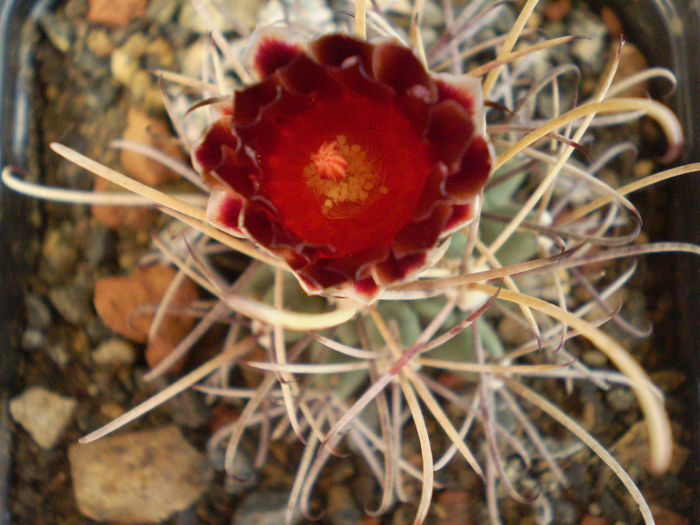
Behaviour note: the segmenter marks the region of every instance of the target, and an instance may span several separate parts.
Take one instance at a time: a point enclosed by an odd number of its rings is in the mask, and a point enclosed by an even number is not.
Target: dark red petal
[[[345,282],[348,282],[348,278],[344,275],[328,269],[323,263],[317,263],[319,264],[309,265],[300,269],[297,273],[305,278],[305,282],[310,282],[314,284],[316,288],[328,288],[337,286]]]
[[[438,89],[439,101],[448,100],[455,100],[470,113],[474,111],[474,99],[466,92],[442,80],[437,80],[436,82]]]
[[[342,85],[359,94],[376,100],[389,102],[394,97],[394,93],[392,89],[384,84],[378,82],[370,76],[360,60],[349,58],[341,69],[331,70],[327,73]]]
[[[426,94],[424,86],[415,86],[407,90],[404,93],[395,103],[405,116],[409,119],[418,135],[423,135],[428,124],[433,103]]]
[[[324,68],[305,55],[301,55],[287,67],[277,72],[277,77],[281,85],[290,90],[298,94],[315,94],[319,93],[324,96],[329,96],[340,89],[340,86],[330,78]]]
[[[409,224],[397,234],[392,243],[392,250],[396,257],[401,258],[411,254],[419,253],[430,249],[435,246],[453,212],[451,206],[442,205],[436,207],[430,215],[420,222]]]
[[[199,146],[194,150],[194,157],[202,172],[205,182],[213,186],[224,184],[243,197],[251,197],[257,191],[259,175],[256,167],[247,150],[242,147],[239,139],[230,127],[230,119],[224,117],[210,127]]]
[[[446,184],[447,191],[456,199],[462,201],[470,199],[479,192],[485,183],[492,167],[492,159],[489,145],[483,137],[477,136],[472,141],[463,158],[459,171],[447,179]]]
[[[369,279],[372,283],[370,275],[371,268],[375,263],[383,261],[391,254],[388,246],[378,246],[358,253],[340,257],[323,257],[298,269],[298,273],[303,277],[305,283],[314,283],[314,286],[323,288],[336,287],[348,282],[354,282]]]
[[[287,129],[287,123],[314,105],[314,98],[280,89],[277,97],[266,106],[258,119],[246,125],[236,126],[236,132],[247,145],[259,153],[278,141],[288,136]]]
[[[324,262],[325,267],[332,270],[337,273],[343,275],[348,279],[355,280],[368,276],[370,272],[370,266],[386,259],[390,253],[390,246],[380,245],[362,251],[354,254],[350,254],[345,256],[326,259]]]
[[[473,217],[473,210],[471,204],[467,204],[463,205],[457,205],[452,207],[452,213],[444,227],[443,234],[452,232],[460,228],[470,221]]]
[[[300,270],[296,272],[296,275],[301,282],[308,293],[318,293],[323,291],[321,286],[314,280],[308,276],[303,273],[304,272]]]
[[[419,200],[414,211],[413,218],[414,222],[420,221],[426,218],[433,210],[435,206],[446,200],[450,197],[445,188],[445,182],[448,175],[446,165],[439,163],[432,166]]]
[[[225,229],[234,231],[235,233],[240,234],[240,230],[238,226],[240,213],[243,207],[243,201],[238,197],[231,195],[224,195],[220,193],[215,201],[210,200],[208,212],[208,217],[216,224]]]
[[[353,286],[354,290],[358,295],[366,297],[367,299],[371,299],[379,293],[380,289],[379,287],[372,278],[366,278],[355,282]]]
[[[296,58],[302,54],[302,49],[297,45],[293,44],[271,37],[264,37],[258,42],[254,58],[254,66],[258,75],[262,78],[270,76],[277,70],[286,66]]]
[[[375,265],[374,277],[376,282],[381,286],[387,286],[393,283],[402,281],[421,268],[422,268],[426,260],[426,253],[419,253],[417,254],[409,255],[400,259],[396,258],[392,255],[387,260]]]
[[[257,189],[258,184],[255,170],[248,166],[241,166],[238,155],[227,146],[222,146],[223,157],[221,163],[215,168],[211,172],[228,185],[237,193],[243,197],[251,197]]]
[[[438,91],[434,82],[421,63],[410,49],[394,43],[386,43],[375,46],[372,61],[372,73],[375,78],[391,87],[400,95],[410,88],[417,86],[423,87],[425,96],[433,98]]]
[[[463,107],[453,100],[447,100],[436,105],[432,110],[426,134],[426,138],[430,143],[436,152],[438,159],[443,162],[451,173],[458,169],[471,140],[474,129],[474,125],[470,116]]]
[[[278,248],[275,252],[278,256],[285,260],[289,266],[292,270],[297,271],[305,267],[310,263],[309,259],[305,256],[303,252],[290,248]]]
[[[253,206],[249,205],[245,207],[242,226],[246,231],[255,241],[264,246],[270,246],[274,238],[274,228],[272,220],[268,213]]]
[[[262,109],[273,102],[278,96],[279,87],[274,79],[267,79],[267,80],[244,89],[235,91],[234,96],[234,104],[232,117],[234,125],[246,125],[257,119]]]
[[[233,150],[237,150],[239,143],[238,139],[232,131],[230,119],[223,118],[213,124],[206,132],[202,141],[195,151],[194,157],[199,166],[204,170],[209,171],[213,169],[220,164],[223,159],[223,155],[222,146],[226,146]]]
[[[363,40],[361,40],[342,34],[331,34],[322,37],[314,41],[309,45],[309,49],[313,57],[322,65],[336,67],[341,67],[346,60],[351,57],[358,57],[362,64],[368,67],[371,62],[372,50],[372,45]]]

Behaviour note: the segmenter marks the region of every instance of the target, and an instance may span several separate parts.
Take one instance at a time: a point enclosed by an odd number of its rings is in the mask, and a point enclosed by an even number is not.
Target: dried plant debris
[[[43,132],[32,163],[46,166],[42,182],[7,166],[2,179],[9,188],[49,201],[43,211],[44,244],[28,246],[42,261],[30,283],[24,385],[45,384],[79,402],[59,445],[71,443],[70,456],[19,442],[12,512],[22,519],[35,511],[37,498],[53,492],[58,500],[44,506],[48,522],[100,519],[159,522],[177,511],[206,523],[263,519],[276,523],[319,517],[323,523],[523,523],[628,522],[661,523],[688,510],[690,493],[678,481],[688,437],[674,425],[683,406],[674,397],[683,381],[649,342],[644,285],[659,276],[635,277],[639,256],[662,252],[700,254],[699,247],[679,242],[651,242],[641,230],[641,215],[628,196],[664,180],[698,171],[699,165],[666,167],[636,156],[649,130],[663,146],[652,154],[669,164],[684,145],[679,121],[668,107],[645,96],[650,79],[676,82],[671,71],[649,67],[636,49],[606,36],[614,21],[606,10],[606,25],[578,2],[428,2],[239,2],[233,11],[215,0],[131,2],[119,13],[103,2],[66,1],[42,21],[49,41],[37,47],[37,125]],[[149,517],[135,513],[153,497],[151,489],[137,491],[142,503],[117,517],[97,512],[110,502],[86,503],[83,489],[97,463],[85,450],[113,445],[138,458],[137,444],[169,457],[170,449],[142,437],[167,430],[182,468],[172,475],[154,465],[153,475],[184,480],[165,491],[173,500]],[[638,362],[654,365],[663,393]],[[663,318],[672,307],[660,305],[651,314]],[[205,466],[187,442],[207,453]],[[138,357],[124,337],[145,350]],[[183,430],[162,426],[175,420]]]

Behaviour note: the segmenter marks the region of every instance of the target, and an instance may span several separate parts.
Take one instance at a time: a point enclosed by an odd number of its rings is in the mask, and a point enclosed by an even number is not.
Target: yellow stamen
[[[311,154],[310,163],[304,168],[304,176],[308,185],[319,198],[323,214],[333,218],[346,218],[360,212],[367,205],[388,192],[387,188],[383,186],[379,167],[376,161],[369,156],[365,148],[357,144],[350,144],[345,136],[339,134],[335,139],[324,142],[316,153]]]

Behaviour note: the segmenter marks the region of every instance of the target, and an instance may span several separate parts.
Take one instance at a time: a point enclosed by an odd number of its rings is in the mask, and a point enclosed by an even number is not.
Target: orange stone
[[[136,268],[130,275],[101,278],[96,284],[94,295],[94,305],[104,324],[122,336],[139,343],[148,343],[146,358],[150,366],[154,366],[167,355],[184,337],[194,325],[194,319],[183,315],[166,315],[155,337],[149,341],[148,335],[153,317],[154,308],[159,304],[176,274],[174,267],[159,264]],[[186,278],[178,288],[170,304],[174,307],[188,306],[197,299],[199,294],[196,284]]]
[[[136,18],[144,16],[146,11],[148,0],[89,0],[89,8],[87,18],[89,22],[102,25],[113,28],[123,27]]]
[[[184,155],[178,146],[172,141],[169,127],[161,120],[153,118],[140,109],[133,107],[129,109],[127,120],[128,124],[122,135],[123,139],[154,147],[169,156],[179,161],[185,161]],[[178,180],[180,176],[161,164],[150,159],[139,153],[124,149],[120,152],[120,160],[123,167],[131,176],[143,183],[151,186],[155,186],[171,180]]]

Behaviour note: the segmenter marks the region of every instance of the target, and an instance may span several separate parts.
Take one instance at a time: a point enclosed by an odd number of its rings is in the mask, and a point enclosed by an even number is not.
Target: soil
[[[111,229],[95,220],[89,207],[31,201],[27,218],[35,234],[24,249],[31,268],[26,284],[28,315],[16,393],[36,384],[78,400],[73,420],[56,445],[48,451],[40,448],[19,425],[13,424],[13,447],[10,509],[17,524],[95,524],[79,512],[74,498],[67,452],[68,446],[109,419],[111,414],[133,407],[156,390],[139,380],[148,367],[140,344],[133,365],[114,368],[95,367],[91,351],[113,335],[92,308],[92,289],[99,278],[123,273],[133,268],[149,247],[151,233],[165,222],[159,215],[141,217],[138,230],[124,225]],[[149,85],[139,94],[112,79],[109,56],[98,56],[86,37],[97,32],[84,18],[86,1],[72,0],[57,3],[55,18],[45,19],[36,34],[29,172],[50,185],[92,189],[94,177],[60,159],[46,146],[55,140],[111,165],[119,165],[118,154],[104,145],[123,134],[130,107],[145,108],[152,117],[163,120],[163,113],[149,107]],[[692,499],[689,463],[684,461],[691,445],[691,429],[686,407],[692,406],[692,386],[686,375],[690,357],[679,351],[674,322],[673,267],[666,256],[642,260],[629,294],[640,301],[640,318],[647,318],[655,325],[652,338],[633,342],[637,357],[667,395],[667,406],[674,425],[677,460],[670,472],[658,478],[650,476],[642,466],[647,453],[645,440],[640,439],[639,410],[619,391],[605,393],[584,384],[569,398],[554,384],[542,380],[536,386],[580,418],[600,441],[612,447],[620,461],[631,470],[661,524],[690,524]],[[560,461],[571,485],[552,498],[555,523],[632,524],[641,521],[623,488],[589,452],[583,450]],[[370,475],[363,463],[348,457],[334,459],[315,491],[317,504],[327,510],[319,523],[408,523],[415,507],[401,504],[381,519],[364,517],[363,506],[371,506],[374,496]],[[203,497],[193,506],[165,523],[227,524],[249,494],[290,487],[302,447],[286,440],[273,446],[270,461],[260,474],[258,484],[235,496],[227,494],[222,473],[218,474]],[[485,523],[484,492],[480,480],[457,461],[448,470],[449,487],[437,492],[428,523]],[[202,406],[199,397],[191,392],[133,423],[130,431],[176,423],[191,444],[203,451],[218,409]],[[185,48],[193,37],[168,24],[158,25],[136,20],[123,29],[109,31],[110,44],[122,48],[134,32],[141,32],[150,41],[165,37],[171,49],[141,57],[143,67],[160,67],[170,51]],[[645,217],[645,234],[653,240],[668,237],[670,196],[665,188],[647,190],[636,200]],[[506,498],[501,501],[504,523],[536,523],[531,509]],[[552,436],[569,437],[547,421],[535,421]],[[51,323],[41,328],[31,318],[48,311]],[[68,304],[61,302],[59,290],[67,292]],[[552,481],[543,473],[542,483]]]

